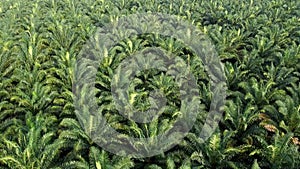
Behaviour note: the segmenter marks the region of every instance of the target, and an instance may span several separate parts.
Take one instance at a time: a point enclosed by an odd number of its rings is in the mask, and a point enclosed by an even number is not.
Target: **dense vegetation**
[[[30,0],[26,1],[16,0],[0,0],[0,168],[11,168],[15,169],[36,168],[48,169],[53,168],[121,168],[252,168],[299,168],[300,164],[300,12],[300,0],[272,0],[268,1],[252,0],[222,0],[218,1],[208,0],[147,1],[137,0]],[[198,138],[204,117],[199,115],[193,128],[183,140],[172,149],[157,156],[144,158],[121,157],[105,151],[91,140],[82,128],[75,114],[73,99],[72,84],[74,80],[74,65],[78,55],[85,43],[98,27],[126,15],[150,11],[177,15],[192,23],[210,37],[216,48],[225,69],[227,86],[227,97],[223,116],[216,131],[204,144]],[[178,111],[178,94],[173,80],[164,74],[153,71],[146,71],[138,75],[130,89],[133,94],[133,104],[140,109],[146,109],[149,103],[145,99],[148,95],[147,91],[163,87],[169,103],[166,111],[160,119],[144,125],[120,118],[112,102],[112,98],[109,93],[112,74],[116,67],[126,56],[149,46],[159,46],[184,59],[190,65],[199,84],[202,112],[208,112],[211,99],[209,80],[201,62],[194,57],[192,53],[176,40],[165,37],[147,36],[123,40],[108,53],[110,59],[101,64],[96,83],[98,103],[109,122],[121,132],[137,137],[146,137],[155,135],[171,127]]]

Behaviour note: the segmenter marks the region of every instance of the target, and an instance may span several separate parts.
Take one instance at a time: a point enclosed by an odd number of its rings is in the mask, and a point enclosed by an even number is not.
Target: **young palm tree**
[[[33,168],[51,168],[57,165],[55,160],[58,160],[60,156],[60,152],[63,145],[63,141],[57,139],[57,135],[54,127],[57,125],[57,120],[55,116],[44,115],[40,113],[34,116],[29,112],[26,116],[26,123],[15,126],[14,130],[9,130],[4,133],[0,140],[0,166],[14,168],[18,169]]]

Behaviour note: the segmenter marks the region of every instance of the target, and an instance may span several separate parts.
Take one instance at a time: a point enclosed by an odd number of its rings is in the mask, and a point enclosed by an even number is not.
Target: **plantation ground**
[[[80,1],[72,0],[0,0],[0,168],[10,168],[14,169],[37,168],[45,169],[56,168],[123,168],[246,168],[282,168],[297,169],[300,165],[300,24],[300,1],[292,0],[261,1],[257,0],[222,0],[218,1],[206,0],[151,1],[133,0],[84,0]],[[227,95],[223,116],[216,131],[205,143],[201,143],[199,135],[211,102],[211,93],[209,79],[200,60],[189,50],[176,40],[166,37],[150,35],[137,37],[122,41],[108,51],[108,58],[105,63],[100,63],[96,81],[96,94],[99,111],[116,130],[132,137],[153,137],[172,127],[178,115],[180,102],[178,88],[172,78],[153,70],[144,72],[137,76],[132,84],[129,92],[132,97],[132,105],[141,110],[149,108],[149,91],[156,89],[164,89],[168,103],[165,111],[159,119],[148,124],[138,124],[119,115],[112,99],[110,83],[117,67],[126,56],[150,46],[157,46],[161,47],[186,61],[197,81],[201,103],[201,110],[192,129],[182,141],[170,150],[154,157],[143,158],[121,157],[105,151],[88,137],[81,126],[75,112],[72,87],[75,72],[74,67],[79,53],[88,39],[95,33],[97,28],[121,17],[144,12],[156,12],[177,15],[193,24],[211,39],[224,66],[227,86]]]

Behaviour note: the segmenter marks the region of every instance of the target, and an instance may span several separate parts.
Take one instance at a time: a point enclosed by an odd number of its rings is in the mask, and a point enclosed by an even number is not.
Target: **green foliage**
[[[300,168],[300,55],[300,1],[294,0],[287,1],[283,0],[261,1],[257,0],[219,1],[205,0],[201,1],[193,0],[162,1],[152,0],[147,1],[135,0],[85,0],[81,1],[71,0],[33,0],[29,1],[11,0],[0,0],[0,7],[0,168],[24,169],[29,168],[75,168],[93,169],[138,168],[158,169],[163,168],[173,169],[206,168],[250,168],[254,169],[265,168]],[[122,157],[109,153],[97,145],[89,136],[89,132],[100,132],[90,126],[83,128],[77,118],[73,102],[74,96],[72,86],[75,80],[75,64],[79,60],[78,55],[86,41],[95,33],[98,27],[112,21],[117,21],[120,17],[142,12],[158,12],[176,15],[190,22],[210,37],[224,65],[228,90],[223,116],[216,131],[204,142],[199,136],[209,110],[212,96],[210,80],[203,64],[188,47],[173,38],[152,34],[141,35],[124,39],[107,51],[104,60],[100,63],[97,71],[95,85],[96,101],[99,107],[98,113],[102,114],[110,125],[118,131],[132,137],[143,138],[153,138],[171,128],[181,113],[179,109],[181,105],[179,87],[173,78],[163,71],[148,69],[137,74],[130,83],[128,93],[131,106],[140,111],[146,111],[152,106],[158,110],[161,103],[154,103],[150,96],[161,97],[152,91],[161,91],[165,96],[166,105],[159,118],[149,123],[138,123],[131,119],[127,119],[118,113],[111,92],[113,80],[121,80],[125,77],[117,66],[129,56],[148,47],[160,47],[175,56],[179,56],[190,69],[197,82],[201,103],[195,124],[184,139],[173,148],[154,157],[140,158]],[[134,65],[148,67],[149,60],[135,60]],[[83,63],[82,75],[88,72],[87,63]],[[82,119],[89,119],[93,123],[101,123],[95,119],[83,116]],[[83,95],[91,92],[82,90]]]
[[[60,156],[61,142],[60,140],[56,140],[57,136],[55,132],[54,127],[57,123],[57,119],[53,116],[44,117],[44,115],[40,114],[36,115],[35,117],[29,113],[26,116],[26,124],[15,126],[13,129],[12,127],[4,133],[1,139],[1,144],[0,148],[1,152],[0,164],[12,168],[50,168],[56,165],[55,162]]]

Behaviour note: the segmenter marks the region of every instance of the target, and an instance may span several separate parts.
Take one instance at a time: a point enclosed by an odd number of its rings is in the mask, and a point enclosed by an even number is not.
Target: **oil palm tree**
[[[32,113],[26,113],[26,120],[25,124],[19,124],[4,133],[3,134],[0,140],[1,144],[0,149],[0,165],[3,167],[15,168],[19,169],[32,168],[50,168],[56,165],[56,160],[59,159],[61,149],[63,145],[63,141],[57,140],[57,134],[54,128],[57,124],[57,118],[54,116],[44,115],[40,113],[35,116],[32,115]]]

